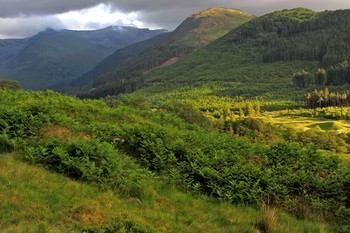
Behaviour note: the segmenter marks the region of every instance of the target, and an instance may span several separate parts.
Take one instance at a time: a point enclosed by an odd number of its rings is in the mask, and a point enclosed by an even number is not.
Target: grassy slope
[[[154,160],[149,162],[151,171],[147,167],[147,156],[166,160],[172,154],[179,153],[182,158],[189,158],[195,166],[191,168],[195,173],[201,163],[207,164],[203,171],[210,171],[212,165],[218,168],[223,167],[222,173],[231,171],[238,161],[229,164],[221,164],[225,160],[229,163],[235,156],[241,156],[242,162],[236,175],[227,182],[241,179],[242,170],[241,165],[248,169],[254,168],[243,161],[252,155],[260,155],[262,149],[253,144],[244,144],[244,139],[232,138],[202,129],[161,111],[138,110],[118,103],[116,108],[109,108],[101,101],[80,101],[51,92],[19,92],[1,91],[2,104],[1,113],[9,118],[6,122],[11,125],[10,129],[0,120],[1,127],[5,127],[0,134],[0,150],[14,142],[19,151],[18,156],[8,155],[0,155],[0,195],[3,200],[0,204],[0,231],[11,232],[37,232],[39,228],[45,229],[49,232],[58,232],[84,229],[106,229],[108,225],[115,228],[130,227],[134,230],[155,232],[253,232],[259,217],[258,211],[248,207],[236,207],[225,202],[195,194],[190,183],[181,180],[183,176],[177,176],[176,172],[184,161],[175,164],[165,162],[165,170],[158,172],[151,169]],[[56,154],[47,155],[44,143],[55,141],[58,136],[61,145],[71,141],[85,142],[92,145],[99,139],[117,147],[129,155],[123,158],[128,161],[126,170],[116,171],[122,175],[119,186],[124,187],[105,192],[99,191],[98,187],[104,190],[112,190],[109,186],[103,184],[106,180],[88,185],[75,182],[37,167],[24,164],[17,158],[23,158],[22,153],[35,157],[33,152],[38,149],[45,155],[37,160],[39,164],[48,160]],[[320,223],[314,223],[306,221],[297,221],[281,212],[278,216],[275,232],[319,232],[326,228],[328,232],[333,232],[332,228]],[[125,195],[125,188],[134,184],[140,185],[141,193],[134,195]],[[136,182],[130,174],[137,171],[147,175]],[[113,149],[114,157],[120,157],[120,153]],[[39,119],[46,119],[50,122],[42,124]],[[94,156],[99,152],[93,148]],[[119,178],[113,176],[112,183]],[[70,162],[66,160],[65,166],[69,166]],[[139,105],[143,101],[135,99]],[[61,158],[65,157],[57,150]],[[144,165],[132,165],[137,162]],[[270,168],[270,176],[274,173]],[[242,179],[239,184],[245,184]]]
[[[259,212],[248,207],[238,207],[230,205],[224,202],[220,203],[204,197],[196,197],[173,190],[163,190],[161,194],[157,193],[148,193],[148,198],[142,201],[131,198],[123,198],[110,191],[101,191],[92,186],[74,181],[46,170],[40,167],[28,165],[18,160],[13,154],[1,154],[0,159],[0,210],[0,232],[80,232],[84,229],[97,230],[95,231],[106,229],[108,225],[116,227],[114,232],[129,230],[155,232],[252,232],[259,217]],[[279,211],[275,232],[321,232],[322,230],[333,231],[321,223],[314,223],[296,220]]]

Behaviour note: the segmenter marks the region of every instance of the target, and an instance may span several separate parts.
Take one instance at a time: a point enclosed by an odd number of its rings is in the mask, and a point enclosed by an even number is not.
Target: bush
[[[27,148],[24,154],[24,159],[33,163],[40,164],[49,169],[66,175],[74,179],[95,183],[107,188],[120,191],[128,195],[138,197],[142,197],[142,180],[148,178],[148,173],[139,167],[129,158],[123,155],[108,143],[102,142],[96,139],[71,139],[68,141],[53,137],[48,137],[33,144],[35,145]]]

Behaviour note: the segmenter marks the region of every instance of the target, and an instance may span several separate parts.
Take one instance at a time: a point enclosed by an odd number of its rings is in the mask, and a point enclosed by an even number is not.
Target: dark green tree
[[[7,89],[14,90],[18,90],[22,89],[21,85],[18,81],[14,80],[5,80],[0,78],[0,89]]]
[[[312,75],[308,72],[304,70],[299,72],[298,72],[293,75],[293,82],[296,86],[301,87],[306,87],[314,83],[314,79],[313,75]]]
[[[327,80],[327,73],[325,69],[320,68],[320,69],[317,70],[315,77],[315,83],[318,85],[324,86],[326,84]]]

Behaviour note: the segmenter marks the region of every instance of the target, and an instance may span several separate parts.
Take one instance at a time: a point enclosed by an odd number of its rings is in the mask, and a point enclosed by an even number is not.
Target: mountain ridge
[[[8,79],[12,79],[20,81],[25,89],[60,89],[67,83],[84,73],[114,51],[133,43],[164,33],[164,30],[158,30],[140,29],[132,27],[118,27],[120,30],[110,27],[102,29],[89,31],[59,30],[48,29],[37,34],[30,38],[21,40],[17,40],[17,45],[11,40],[2,40],[3,47],[0,50],[4,51],[4,57],[0,62],[0,75]]]
[[[253,98],[260,96],[271,98],[283,97],[292,100],[292,95],[284,96],[289,92],[296,92],[292,79],[293,73],[303,70],[314,72],[319,68],[327,68],[350,58],[350,47],[347,42],[350,36],[347,24],[350,19],[350,10],[344,10],[316,12],[302,8],[279,11],[256,18],[245,24],[231,31],[224,36],[188,56],[172,66],[152,71],[143,77],[143,85],[138,88],[147,87],[142,92],[170,91],[179,88],[187,88],[200,85],[217,85],[226,91],[219,91],[219,95],[232,96],[238,95]]]
[[[118,84],[126,79],[136,76],[142,76],[143,72],[147,72],[167,63],[166,62],[172,60],[176,60],[206,45],[210,42],[222,36],[232,29],[256,17],[246,12],[233,9],[221,8],[210,8],[196,13],[186,19],[172,32],[167,34],[158,44],[154,44],[146,48],[137,55],[128,60],[126,59],[121,62],[115,62],[115,68],[108,67],[103,71],[96,72],[93,70],[73,82],[84,83],[85,78],[85,85],[92,81],[92,88],[103,88],[110,95],[117,93],[119,88],[125,89]],[[121,51],[117,51],[109,58],[111,62],[104,60],[103,62],[113,63],[113,59],[118,60]],[[98,67],[100,68],[104,65],[99,63]],[[126,88],[134,89],[132,86]],[[137,86],[139,84],[132,84]]]

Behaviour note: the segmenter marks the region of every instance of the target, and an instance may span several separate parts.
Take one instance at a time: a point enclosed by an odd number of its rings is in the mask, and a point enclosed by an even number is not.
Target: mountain
[[[65,84],[78,77],[116,50],[136,42],[147,39],[165,32],[164,30],[157,30],[141,29],[130,27],[109,27],[104,29],[92,31],[75,31],[67,30],[57,31],[49,29],[38,34],[26,40],[5,40],[1,41],[2,47],[0,47],[1,56],[0,61],[2,66],[0,69],[0,75],[7,78],[20,81],[25,89],[45,89],[47,88],[58,89],[62,88]]]
[[[116,51],[116,52],[109,56],[104,59],[100,62],[91,70],[72,82],[71,85],[75,87],[80,87],[88,84],[95,79],[108,71],[111,70],[126,61],[136,57],[143,51],[151,47],[160,43],[165,39],[168,38],[168,33],[163,33],[165,34],[158,35],[150,39],[132,44]]]
[[[66,34],[71,34],[72,36],[76,35],[76,36],[93,44],[99,45],[108,49],[114,52],[114,51],[140,41],[146,40],[152,37],[166,32],[166,30],[152,30],[145,28],[140,28],[125,26],[111,26],[106,28],[98,30],[84,31],[75,31],[65,30]]]
[[[15,57],[22,49],[26,46],[28,39],[9,39],[5,40],[0,40],[0,67],[4,66],[6,63],[8,61]]]
[[[320,68],[327,68],[345,60],[350,60],[350,51],[348,23],[350,19],[350,10],[344,10],[317,12],[301,8],[279,11],[255,19],[231,31],[223,37],[217,40],[200,50],[196,51],[172,66],[161,69],[155,70],[143,76],[143,87],[148,87],[148,92],[162,90],[171,90],[182,87],[199,86],[214,84],[223,89],[218,95],[239,96],[246,96],[252,98],[256,96],[262,96],[268,98],[274,98],[282,95],[288,98],[292,98],[288,91],[296,91],[292,81],[292,74],[304,69],[312,72]],[[140,81],[129,79],[130,83]]]
[[[151,39],[145,42],[146,44],[138,44],[139,50],[132,50],[136,48],[132,46],[117,51],[98,65],[92,70],[74,82],[73,84],[87,84],[93,80],[92,87],[95,88],[92,94],[96,97],[105,95],[101,92],[112,94],[119,92],[119,83],[126,79],[136,76],[142,76],[142,74],[156,68],[162,67],[173,64],[187,55],[206,45],[210,42],[222,36],[232,29],[251,20],[255,17],[248,13],[239,10],[222,8],[210,8],[194,14],[188,18],[171,33],[166,36],[160,37],[155,40]]]

